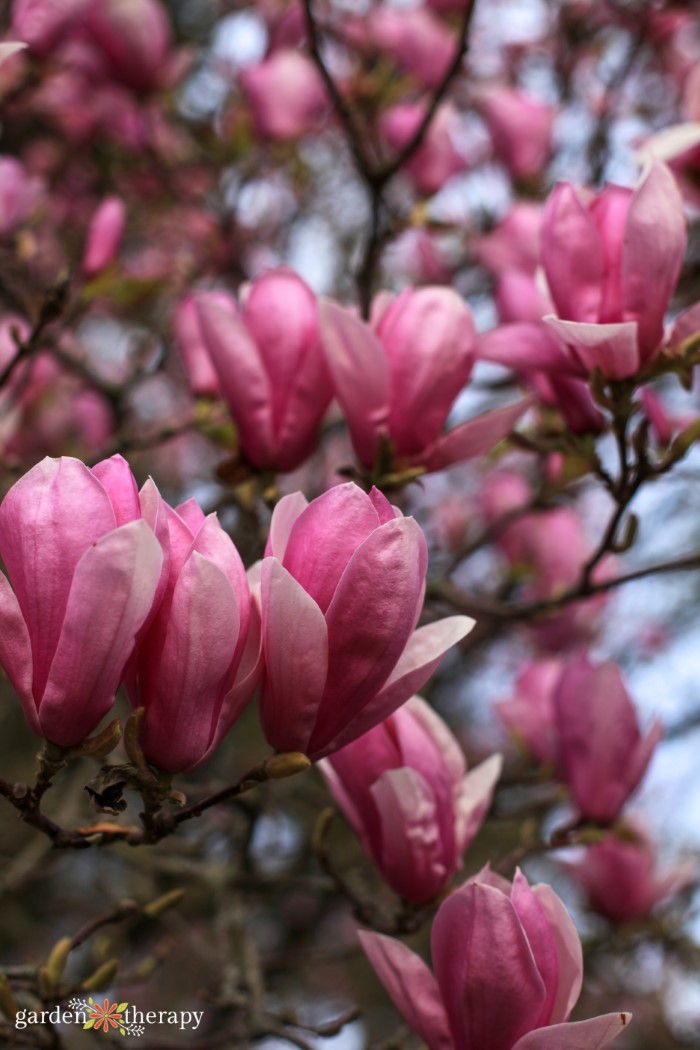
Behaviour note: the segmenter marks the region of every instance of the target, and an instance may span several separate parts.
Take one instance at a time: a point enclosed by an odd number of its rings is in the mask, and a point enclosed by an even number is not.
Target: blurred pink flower
[[[467,774],[464,754],[444,721],[421,699],[415,696],[389,718],[321,763],[321,770],[334,797],[389,885],[405,899],[420,905],[440,893],[461,864],[463,854],[477,833],[488,809],[501,768],[501,758],[496,754]]]

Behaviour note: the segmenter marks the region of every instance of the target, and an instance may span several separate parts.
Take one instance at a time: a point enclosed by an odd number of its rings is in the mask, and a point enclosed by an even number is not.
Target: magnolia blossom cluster
[[[239,304],[223,290],[198,292],[181,303],[175,316],[176,336],[194,391],[203,394],[220,394],[226,400],[237,426],[239,447],[243,457],[257,469],[289,471],[303,463],[317,444],[320,423],[334,395],[347,420],[356,457],[365,471],[401,469],[438,470],[487,451],[507,435],[530,403],[526,400],[489,413],[441,433],[453,404],[470,377],[475,358],[476,336],[470,309],[452,289],[437,286],[406,290],[394,298],[384,295],[376,298],[371,323],[363,323],[352,311],[329,301],[318,304],[309,287],[292,271],[278,270],[263,274],[242,290]]]
[[[159,768],[174,772],[194,769],[206,760],[241,713],[261,680],[260,712],[265,734],[276,749],[302,751],[314,760],[336,750],[380,723],[424,684],[446,650],[466,634],[472,621],[455,616],[415,630],[422,606],[427,552],[421,529],[375,490],[368,496],[352,483],[332,489],[309,505],[300,493],[282,500],[273,516],[267,555],[247,576],[237,550],[213,514],[206,516],[193,500],[171,509],[150,479],[139,492],[126,461],[117,455],[90,469],[76,459],[43,460],[11,488],[0,507],[0,552],[9,576],[0,576],[0,661],[20,697],[30,727],[63,748],[79,745],[112,706],[117,688],[123,681],[132,703],[145,709],[142,742],[145,758]]]
[[[398,1010],[430,1050],[476,1050],[481,1047],[502,1050],[558,1050],[562,1047],[597,1050],[616,1038],[631,1019],[628,1013],[612,1013],[573,1023],[568,1020],[581,991],[583,966],[581,946],[576,929],[558,896],[544,883],[531,887],[519,870],[512,884],[486,867],[450,896],[439,908],[432,929],[431,946],[434,974],[417,954],[392,938],[372,933],[360,933],[363,948]]]

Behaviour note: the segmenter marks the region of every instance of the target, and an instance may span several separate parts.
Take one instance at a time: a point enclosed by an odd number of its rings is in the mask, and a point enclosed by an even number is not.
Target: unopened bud
[[[102,732],[86,739],[77,747],[72,750],[74,754],[87,757],[104,758],[108,756],[118,744],[122,737],[122,727],[119,719],[114,719]]]
[[[335,810],[331,807],[326,807],[319,815],[315,824],[312,836],[312,848],[315,853],[321,852],[325,847],[325,842],[332,823],[335,817]]]
[[[140,745],[140,733],[143,720],[145,713],[145,708],[139,707],[130,714],[125,724],[124,731],[124,746],[127,754],[130,760],[135,767],[142,772],[149,772]]]
[[[310,767],[312,763],[308,757],[300,752],[289,752],[272,756],[264,763],[264,770],[265,774],[268,779],[280,779],[288,777],[304,771]]]
[[[179,904],[185,895],[185,889],[179,888],[163,894],[147,904],[143,908],[143,913],[151,918],[157,917]]]
[[[99,966],[81,985],[82,991],[102,991],[109,987],[117,973],[120,965],[119,960],[113,958]]]
[[[19,1010],[19,1006],[13,992],[9,982],[5,974],[0,971],[0,1010],[8,1020],[14,1021],[15,1017]]]
[[[46,963],[46,971],[49,981],[54,985],[58,984],[63,974],[72,945],[72,941],[70,937],[63,937],[52,948]]]

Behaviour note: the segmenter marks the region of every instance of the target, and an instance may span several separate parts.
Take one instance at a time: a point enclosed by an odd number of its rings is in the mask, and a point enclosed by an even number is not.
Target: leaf
[[[128,1002],[123,1002],[125,1003],[120,1003],[117,1008],[117,1012],[120,1013],[124,1012],[128,1007]]]

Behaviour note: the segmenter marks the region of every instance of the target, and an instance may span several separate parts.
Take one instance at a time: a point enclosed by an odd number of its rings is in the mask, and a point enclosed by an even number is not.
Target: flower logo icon
[[[118,1030],[122,1036],[140,1036],[145,1031],[144,1026],[128,1018],[126,1012],[130,1008],[127,1002],[111,1004],[106,997],[101,1004],[94,1001],[92,997],[88,997],[87,1001],[77,998],[70,1000],[68,1005],[75,1010],[79,1011],[87,1018],[83,1023],[83,1029],[88,1030],[102,1031],[106,1034],[113,1030]]]
[[[101,1028],[106,1033],[110,1027],[114,1029],[119,1029],[123,1027],[120,1023],[123,1017],[124,1010],[128,1007],[128,1003],[114,1004],[110,1004],[109,1000],[105,998],[102,1005],[89,1000],[91,1007],[87,1022],[82,1026],[86,1029],[93,1028],[98,1032]]]

